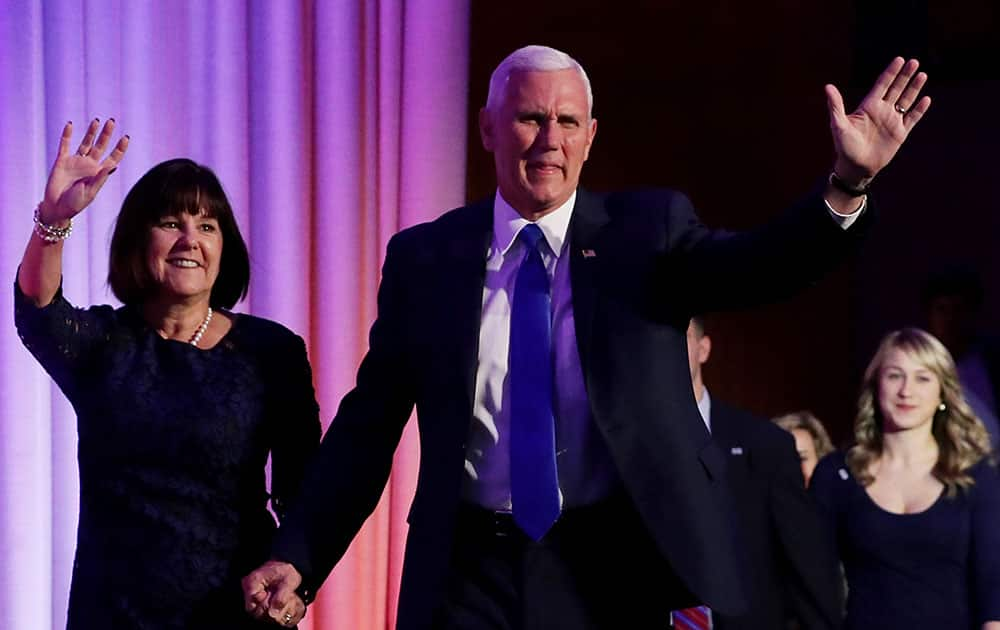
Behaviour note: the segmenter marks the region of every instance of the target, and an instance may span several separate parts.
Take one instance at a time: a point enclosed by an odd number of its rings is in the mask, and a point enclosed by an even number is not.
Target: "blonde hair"
[[[795,429],[805,430],[812,438],[814,445],[817,459],[821,459],[835,449],[825,428],[819,419],[808,410],[802,410],[783,415],[772,419],[775,424],[791,433]]]
[[[934,476],[945,485],[947,494],[952,497],[958,489],[970,487],[974,482],[968,471],[972,466],[991,455],[989,436],[983,424],[971,409],[963,396],[954,361],[945,346],[932,335],[918,328],[905,328],[888,333],[882,340],[864,375],[854,427],[855,444],[846,455],[847,465],[856,479],[863,485],[870,485],[875,479],[869,471],[871,463],[882,455],[883,433],[881,412],[878,402],[878,392],[881,369],[889,353],[897,348],[935,374],[939,381],[944,409],[935,411],[932,423],[932,433],[939,449],[938,459],[933,470]]]

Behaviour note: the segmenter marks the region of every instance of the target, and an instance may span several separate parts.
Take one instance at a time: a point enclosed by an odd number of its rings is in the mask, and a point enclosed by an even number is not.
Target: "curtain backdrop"
[[[0,291],[0,529],[0,627],[15,629],[64,627],[78,511],[75,416],[66,400],[17,339],[13,324],[12,283],[64,122],[74,120],[77,143],[89,118],[116,117],[119,130],[132,136],[128,154],[95,203],[79,217],[65,251],[64,290],[75,304],[116,303],[106,285],[108,242],[113,221],[125,192],[151,165],[183,155],[214,168],[227,189],[252,255],[250,298],[236,309],[280,321],[306,338],[325,428],[353,380],[375,312],[375,294],[385,245],[392,233],[464,203],[469,0],[169,0],[4,0],[0,16],[0,278],[7,288]],[[394,473],[380,505],[324,587],[301,628],[382,629],[393,624],[408,507],[414,489],[418,451],[412,422],[397,453]]]

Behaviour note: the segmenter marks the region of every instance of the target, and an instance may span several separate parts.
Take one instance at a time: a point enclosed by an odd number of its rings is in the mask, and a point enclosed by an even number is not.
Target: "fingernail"
[[[117,169],[117,167],[115,167],[111,169],[108,174],[110,175],[114,173]]]
[[[108,119],[110,123],[111,122],[116,122],[114,117]]]

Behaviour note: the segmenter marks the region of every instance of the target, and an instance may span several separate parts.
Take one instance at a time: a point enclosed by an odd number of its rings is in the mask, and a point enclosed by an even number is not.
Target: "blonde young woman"
[[[839,552],[849,582],[846,629],[894,629],[932,628],[1000,630],[1000,478],[993,462],[986,430],[963,398],[952,357],[938,340],[920,329],[906,328],[886,335],[866,370],[855,425],[855,445],[845,454],[833,452],[816,466],[810,490],[834,522]]]

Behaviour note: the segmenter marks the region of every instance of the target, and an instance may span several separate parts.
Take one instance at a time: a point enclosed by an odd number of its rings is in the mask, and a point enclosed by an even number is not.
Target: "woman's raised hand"
[[[108,119],[98,133],[100,122],[97,118],[91,121],[75,154],[69,152],[73,128],[72,122],[67,122],[62,131],[56,158],[49,175],[43,201],[39,209],[39,220],[48,225],[61,224],[70,219],[90,204],[123,157],[128,147],[129,135],[122,136],[109,153],[105,156],[115,125],[114,118]]]

